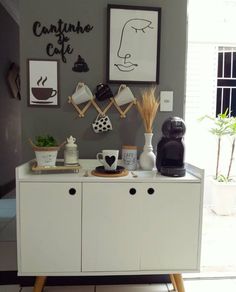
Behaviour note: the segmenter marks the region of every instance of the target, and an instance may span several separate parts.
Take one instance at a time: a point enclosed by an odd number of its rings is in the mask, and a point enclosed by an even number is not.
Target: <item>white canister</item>
[[[75,143],[76,139],[74,137],[70,136],[71,137],[67,138],[67,144],[65,145],[64,156],[64,164],[67,165],[78,165],[78,147]]]
[[[127,145],[123,145],[122,148],[122,156],[123,166],[128,170],[136,170],[137,166],[137,146]]]

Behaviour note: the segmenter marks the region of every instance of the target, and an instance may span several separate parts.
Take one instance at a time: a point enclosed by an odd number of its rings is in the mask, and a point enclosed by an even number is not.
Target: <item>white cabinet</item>
[[[201,210],[201,197],[200,184],[196,183],[156,183],[151,186],[155,192],[151,195],[146,194],[150,186],[143,184],[142,209],[142,230],[140,240],[141,245],[140,256],[140,270],[160,270],[164,271],[171,270],[195,270],[198,268],[200,252],[198,247],[200,242],[199,238],[201,230],[200,220]]]
[[[137,192],[136,194],[130,194],[134,188],[134,183],[83,183],[83,192],[82,241],[82,271],[126,271],[139,269],[139,247],[141,215],[140,204],[141,194]]]
[[[17,197],[17,239],[18,261],[18,274],[22,276],[59,275],[132,275],[191,272],[198,271],[200,264],[201,228],[203,181],[203,171],[192,166],[184,178],[169,178],[158,175],[154,172],[137,172],[139,177],[133,178],[130,174],[125,177],[115,178],[103,178],[92,176],[84,177],[82,172],[75,174],[47,174],[38,175],[32,174],[28,163],[18,167],[16,174]],[[95,160],[93,166],[89,164],[85,165],[84,169],[94,169],[97,163]]]
[[[29,182],[21,182],[19,185],[19,191],[20,195],[19,206],[18,229],[20,249],[18,247],[18,267],[20,273],[38,274],[43,273],[49,274],[52,272],[73,272],[81,270],[81,184],[65,183]]]
[[[83,183],[82,251],[82,271],[127,271],[131,270],[135,271],[156,270],[192,270],[197,269],[198,264],[199,252],[198,248],[199,240],[201,200],[200,191],[200,184],[195,183]]]

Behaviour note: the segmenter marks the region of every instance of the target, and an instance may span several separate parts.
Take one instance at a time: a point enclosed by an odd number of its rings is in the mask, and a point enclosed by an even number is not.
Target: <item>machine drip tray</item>
[[[160,173],[165,176],[176,177],[181,177],[185,176],[186,172],[186,169],[183,167],[178,167],[180,168],[176,167],[167,166],[163,167],[163,165],[160,169]]]

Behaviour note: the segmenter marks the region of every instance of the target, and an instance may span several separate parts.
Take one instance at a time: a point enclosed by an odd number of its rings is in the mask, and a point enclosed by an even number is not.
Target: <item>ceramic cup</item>
[[[110,119],[107,115],[103,116],[100,116],[100,113],[92,124],[93,131],[96,133],[100,133],[110,131],[112,130],[112,124]]]
[[[118,90],[118,92],[114,99],[115,99],[116,102],[118,106],[121,106],[131,102],[135,100],[135,98],[130,88],[123,84],[121,84]]]
[[[107,84],[103,84],[101,82],[98,86],[97,84],[95,95],[97,100],[102,101],[103,101],[112,97],[113,97],[113,94],[110,88]]]
[[[77,104],[81,104],[90,100],[94,98],[93,95],[88,86],[81,82],[78,84],[74,93],[72,96],[72,100]]]
[[[118,169],[117,168],[117,164],[118,160],[119,150],[102,150],[102,152],[98,153],[97,153],[96,157],[103,165],[105,169],[105,170],[109,171]]]

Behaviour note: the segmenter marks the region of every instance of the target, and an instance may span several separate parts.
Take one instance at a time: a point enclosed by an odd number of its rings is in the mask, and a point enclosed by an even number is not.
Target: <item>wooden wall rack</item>
[[[95,98],[92,99],[85,103],[84,104],[84,105],[81,109],[81,105],[76,104],[73,100],[71,96],[69,96],[68,99],[68,103],[72,104],[78,114],[81,118],[85,116],[85,114],[91,105],[92,106],[93,106],[101,116],[105,116],[105,115],[109,109],[113,106],[114,106],[119,113],[121,118],[126,118],[126,116],[127,112],[131,109],[134,104],[135,106],[137,102],[136,97],[133,102],[128,103],[122,107],[118,105],[113,97],[109,99],[111,100],[110,101],[106,107],[102,110],[95,100]]]

